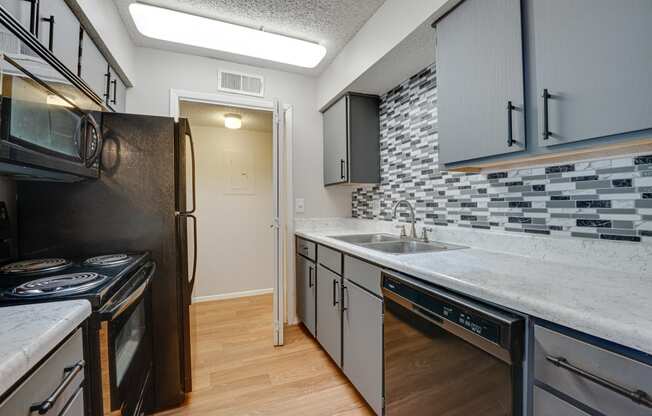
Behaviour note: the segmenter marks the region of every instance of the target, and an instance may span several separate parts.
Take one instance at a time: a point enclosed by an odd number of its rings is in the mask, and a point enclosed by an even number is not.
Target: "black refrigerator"
[[[184,118],[176,122],[172,118],[126,114],[104,113],[102,117],[103,143],[100,178],[76,183],[20,182],[17,187],[18,209],[18,236],[20,256],[26,258],[53,256],[81,257],[114,252],[149,250],[158,265],[158,278],[152,282],[152,311],[154,379],[153,391],[155,411],[177,406],[183,402],[186,392],[191,391],[191,369],[189,308],[197,263],[195,201],[194,151],[189,124]]]

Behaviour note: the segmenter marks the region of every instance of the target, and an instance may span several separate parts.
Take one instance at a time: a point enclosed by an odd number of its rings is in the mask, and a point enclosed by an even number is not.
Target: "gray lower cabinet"
[[[52,398],[53,402],[47,413],[52,415],[79,416],[84,416],[84,396],[82,388],[84,380],[84,362],[82,329],[78,329],[75,333],[68,338],[46,361],[33,371],[31,375],[14,390],[4,402],[0,403],[0,416],[25,416],[39,414],[38,410],[31,411],[32,406],[44,403],[47,399]],[[52,394],[60,390],[59,395]]]
[[[348,280],[344,278],[343,291],[342,340],[343,344],[342,353],[342,369],[345,374],[371,407],[378,415],[382,415],[383,398],[383,303],[381,299],[365,290]]]
[[[349,93],[342,97],[323,112],[323,140],[324,146],[323,153],[324,185],[332,185],[342,183],[378,183],[380,179],[379,108],[379,97]]]
[[[439,162],[450,163],[525,150],[524,86],[521,5],[520,0],[466,0],[438,22],[436,26],[437,44],[437,60]]]
[[[316,335],[316,267],[314,262],[309,260],[301,255],[297,254],[296,259],[296,280],[297,302],[297,312],[299,320],[303,323],[308,331],[314,336]]]
[[[588,414],[541,388],[535,386],[533,396],[533,416],[589,416]]]
[[[587,409],[591,409],[590,413],[609,415],[652,416],[652,408],[634,401],[625,393],[640,391],[652,396],[652,366],[636,361],[624,356],[542,326],[534,325],[534,377],[537,383],[545,385],[571,399]],[[535,416],[547,416],[555,413],[545,413],[546,406],[539,404],[539,409]],[[583,415],[583,412],[556,413],[567,415]],[[552,400],[539,398],[548,402]],[[607,384],[614,387],[608,389]],[[566,406],[572,408],[578,406]]]
[[[536,92],[539,109],[539,144],[548,146],[619,134],[652,128],[652,43],[652,2],[648,0],[529,0],[526,5],[530,9],[536,76]],[[546,88],[550,96],[547,100],[542,97]]]
[[[342,349],[342,315],[340,299],[341,297],[341,277],[319,264],[317,271],[317,320],[316,329],[318,341],[334,361],[337,365],[341,367]]]
[[[79,59],[79,38],[80,24],[77,18],[67,5],[64,0],[49,0],[39,2],[39,6],[40,24],[38,34],[39,40],[71,71],[77,75]]]
[[[89,86],[104,102],[108,104],[109,98],[109,73],[108,75],[109,66],[107,61],[104,57],[101,52],[87,33],[83,33],[82,41],[81,72],[81,77]]]

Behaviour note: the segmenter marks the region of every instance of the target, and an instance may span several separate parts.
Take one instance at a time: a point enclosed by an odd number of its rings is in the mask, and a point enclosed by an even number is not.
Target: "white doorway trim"
[[[296,320],[296,316],[294,296],[295,289],[294,278],[294,262],[287,260],[294,258],[294,241],[293,237],[294,221],[292,197],[293,182],[292,165],[293,131],[292,106],[288,105],[281,106],[277,100],[271,100],[218,93],[209,93],[175,89],[170,89],[170,99],[169,108],[171,117],[178,121],[180,113],[180,102],[185,101],[269,111],[274,114],[276,147],[274,154],[274,164],[277,168],[274,172],[275,183],[278,184],[278,222],[272,218],[271,226],[276,229],[279,236],[275,261],[278,272],[275,279],[274,302],[274,345],[283,345],[283,324],[287,321],[293,324]],[[289,111],[289,124],[286,115]]]

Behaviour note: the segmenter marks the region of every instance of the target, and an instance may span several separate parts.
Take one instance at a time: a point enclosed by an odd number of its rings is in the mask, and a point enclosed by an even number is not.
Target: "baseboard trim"
[[[272,294],[274,289],[272,288],[268,288],[264,289],[260,289],[229,293],[213,295],[203,296],[197,296],[192,298],[192,303],[196,303],[212,301],[221,300],[232,299],[244,297],[261,295],[268,294]]]

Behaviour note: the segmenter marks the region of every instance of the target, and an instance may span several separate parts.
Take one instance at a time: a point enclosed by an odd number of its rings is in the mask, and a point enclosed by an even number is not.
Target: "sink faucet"
[[[393,211],[393,216],[396,217],[397,210],[400,205],[408,205],[406,206],[410,209],[411,215],[411,225],[410,238],[415,239],[417,239],[415,223],[416,219],[415,218],[415,214],[414,209],[411,203],[404,199],[403,200],[399,200],[395,205]]]

